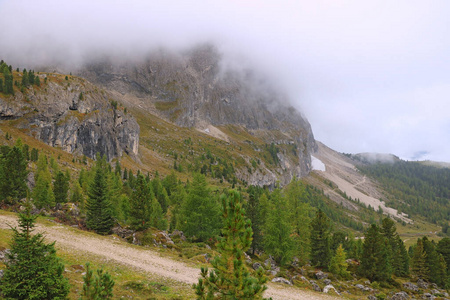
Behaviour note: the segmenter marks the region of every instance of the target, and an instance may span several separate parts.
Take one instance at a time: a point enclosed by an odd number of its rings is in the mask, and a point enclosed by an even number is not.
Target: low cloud
[[[425,151],[430,159],[450,161],[450,111],[447,103],[450,90],[450,41],[448,37],[450,2],[443,0],[430,3],[421,1],[302,1],[142,1],[101,0],[59,1],[55,0],[33,1],[2,0],[0,4],[1,18],[0,56],[15,66],[22,67],[65,64],[74,67],[89,59],[100,57],[105,53],[126,58],[140,57],[161,48],[183,51],[201,43],[214,43],[222,54],[227,66],[251,68],[262,74],[288,94],[293,104],[303,112],[310,121],[316,138],[341,152],[385,152],[408,158],[420,151]]]

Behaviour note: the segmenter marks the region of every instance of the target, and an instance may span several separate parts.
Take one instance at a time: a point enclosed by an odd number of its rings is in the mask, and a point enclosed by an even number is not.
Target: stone
[[[331,280],[330,279],[326,279],[322,282],[326,285],[327,285],[331,284]]]
[[[174,230],[171,235],[169,236],[173,238],[177,237],[182,241],[186,241],[186,238],[183,232],[179,230]]]
[[[335,293],[339,295],[341,294],[335,289],[335,287],[333,285],[329,284],[330,285],[326,285],[323,290],[323,293],[328,293],[330,290],[334,290]]]
[[[283,283],[288,285],[292,285],[292,283],[288,280],[284,278],[280,277],[276,277],[272,279],[272,282],[277,283]]]
[[[433,300],[437,298],[433,295],[429,293],[425,293],[422,295],[422,299],[431,300]]]
[[[420,288],[424,289],[428,289],[429,284],[422,279],[419,279],[417,282],[417,286]]]
[[[4,274],[4,270],[2,268],[0,271],[0,280],[2,278]]]
[[[316,273],[315,272],[315,277],[319,280],[326,279],[328,276],[329,275],[321,271],[320,271]]]
[[[403,283],[403,287],[407,289],[412,291],[417,292],[419,291],[419,287],[416,285],[410,282],[405,282],[407,283]]]
[[[374,296],[374,295],[370,295],[366,298],[369,300],[378,300],[377,297]]]
[[[408,294],[406,292],[402,291],[403,292],[399,292],[395,294],[391,297],[391,300],[409,300],[410,298]]]
[[[355,287],[361,290],[364,290],[365,286],[364,288],[364,285],[360,284],[356,284]]]
[[[321,292],[322,292],[322,288],[321,290],[320,286],[316,285],[318,284],[314,282],[311,282],[312,287],[314,291]]]
[[[258,262],[255,262],[252,266],[254,270],[257,270],[263,266]]]

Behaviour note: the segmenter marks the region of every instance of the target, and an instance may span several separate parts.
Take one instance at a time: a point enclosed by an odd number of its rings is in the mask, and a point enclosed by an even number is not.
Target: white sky
[[[216,43],[226,58],[239,64],[242,60],[267,74],[290,95],[292,101],[310,121],[316,138],[338,151],[350,153],[365,152],[387,152],[406,158],[430,159],[450,162],[450,0],[367,1],[309,0],[283,1],[229,0],[201,1],[175,0],[159,1],[79,0],[75,1],[47,0],[0,0],[0,57],[15,65],[26,65],[30,63],[79,62],[88,55],[118,50],[133,56],[161,46],[172,48],[187,48],[198,43],[208,41]]]

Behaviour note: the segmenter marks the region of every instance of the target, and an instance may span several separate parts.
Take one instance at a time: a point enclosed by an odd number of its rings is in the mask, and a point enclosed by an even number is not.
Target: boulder
[[[370,295],[366,298],[369,300],[378,300],[377,297],[374,296],[374,295]]]
[[[326,279],[322,282],[326,285],[327,285],[331,284],[331,280],[330,279]]]
[[[323,290],[323,293],[327,293],[331,290],[334,290],[335,293],[339,295],[340,295],[338,291],[337,291],[333,285],[329,284],[325,286]]]
[[[256,262],[252,265],[252,266],[254,270],[257,270],[263,266],[259,263],[257,262]]]
[[[403,286],[404,288],[412,291],[417,292],[419,291],[419,287],[416,285],[410,282],[405,282],[407,283],[403,283]]]
[[[319,280],[326,279],[328,276],[329,275],[321,271],[320,271],[316,273],[315,272],[315,277]]]
[[[276,277],[272,279],[272,282],[279,283],[283,283],[288,285],[292,285],[292,283],[286,279],[281,277]]]
[[[321,292],[322,292],[322,288],[321,290],[320,286],[316,285],[318,284],[313,281],[310,281],[311,284],[314,291]]]
[[[431,300],[437,299],[436,298],[435,296],[430,294],[431,293],[425,293],[422,295],[422,299]]]
[[[174,230],[170,236],[170,237],[174,238],[178,237],[181,241],[186,241],[186,237],[185,237],[183,232],[179,230]]]
[[[428,289],[429,284],[422,279],[419,279],[417,282],[417,286],[420,288],[424,289]]]
[[[402,291],[403,292],[399,292],[395,294],[391,297],[391,300],[409,300],[410,298],[408,294],[406,292]]]

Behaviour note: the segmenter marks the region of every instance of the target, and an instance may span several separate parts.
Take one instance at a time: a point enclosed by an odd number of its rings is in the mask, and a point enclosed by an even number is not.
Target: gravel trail
[[[196,283],[200,272],[198,268],[191,267],[184,263],[166,257],[162,257],[160,253],[147,249],[133,246],[109,236],[105,237],[80,231],[76,229],[61,225],[47,226],[38,223],[34,231],[43,233],[48,242],[56,241],[56,247],[70,253],[84,254],[91,254],[99,256],[110,262],[116,262],[123,265],[128,266],[147,273],[157,275],[188,284]],[[309,292],[283,285],[269,283],[265,296],[275,299],[301,299],[305,300],[322,299],[336,299],[338,298],[311,292]],[[9,230],[10,226],[17,226],[17,218],[13,216],[0,215],[0,228]]]

